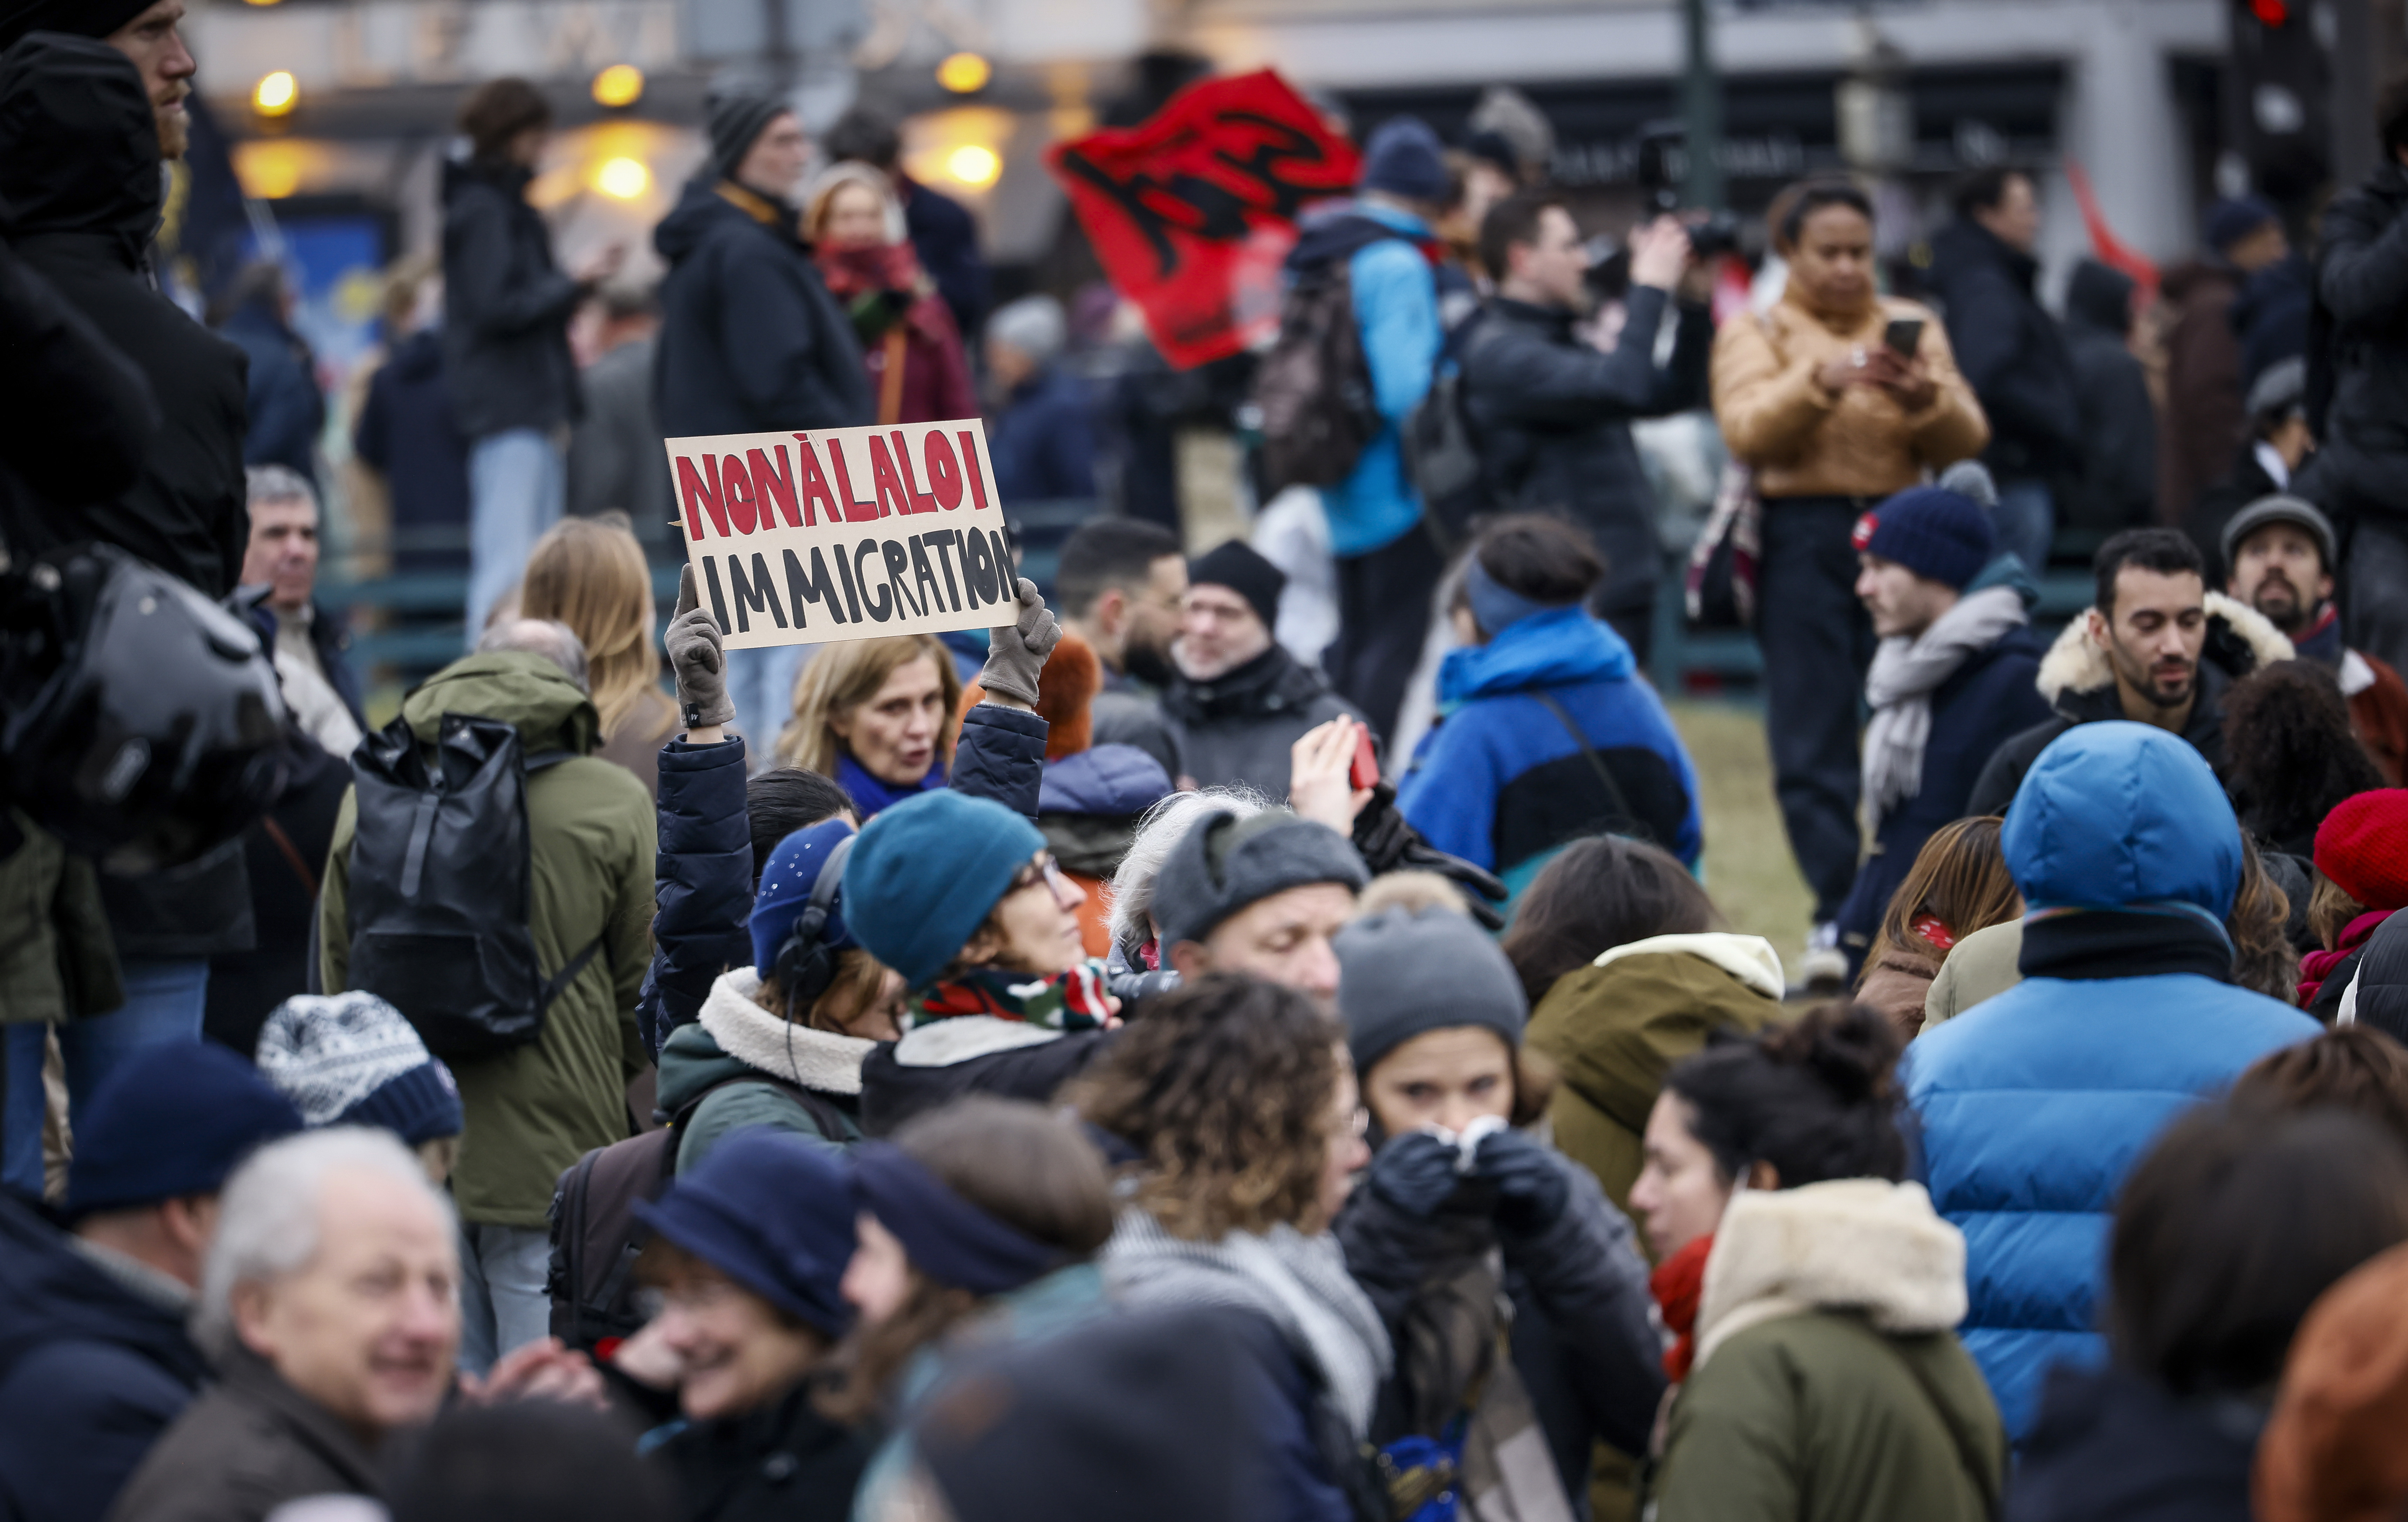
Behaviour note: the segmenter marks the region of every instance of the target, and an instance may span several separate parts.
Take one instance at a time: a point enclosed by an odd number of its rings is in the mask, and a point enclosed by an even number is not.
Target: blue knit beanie
[[[810,901],[826,861],[837,846],[855,832],[852,825],[840,818],[825,820],[789,834],[776,846],[763,870],[750,921],[756,970],[765,978],[770,975],[780,951]],[[820,943],[832,951],[857,945],[845,925],[840,898],[831,904]]]
[[[844,868],[842,892],[853,936],[873,956],[916,989],[933,982],[979,930],[1018,874],[1046,844],[1036,826],[1001,804],[945,789],[924,792],[886,808],[864,827]]]
[[[1971,498],[1936,487],[1915,487],[1896,494],[1858,519],[1852,539],[1856,550],[1899,563],[1918,576],[1961,590],[1985,568],[1996,550],[1996,534],[1988,515]]]
[[[216,1044],[195,1040],[146,1045],[103,1080],[86,1111],[78,1118],[66,1207],[70,1216],[147,1205],[176,1198],[217,1193],[229,1174],[259,1145],[303,1130],[302,1116],[246,1060]]]
[[[1419,202],[1438,204],[1446,198],[1450,186],[1440,139],[1428,125],[1412,115],[1391,118],[1374,131],[1366,144],[1358,185],[1363,190],[1383,192]]]
[[[2202,220],[2202,242],[2213,252],[2221,254],[2232,245],[2278,217],[2278,213],[2272,204],[2255,194],[2219,199],[2212,205]]]
[[[362,1125],[390,1130],[409,1146],[463,1133],[465,1114],[454,1079],[446,1066],[430,1055],[417,1032],[394,1006],[369,992],[355,990],[334,996],[295,995],[271,1012],[259,1035],[255,1060],[262,1074],[297,1108],[308,1126]]]
[[[791,1134],[755,1128],[728,1135],[692,1172],[679,1177],[657,1202],[639,1201],[632,1206],[637,1216],[661,1236],[758,1296],[832,1336],[842,1336],[851,1316],[838,1289],[856,1244],[854,1198],[842,1164],[824,1149]]]

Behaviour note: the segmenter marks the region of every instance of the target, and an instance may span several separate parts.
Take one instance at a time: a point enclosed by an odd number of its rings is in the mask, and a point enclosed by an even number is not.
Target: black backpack
[[[682,1106],[666,1127],[586,1152],[560,1176],[548,1212],[551,1245],[546,1288],[551,1302],[550,1331],[571,1348],[592,1352],[603,1342],[633,1335],[646,1321],[635,1304],[633,1269],[652,1233],[633,1214],[637,1201],[657,1201],[676,1175],[677,1154],[687,1126],[704,1101],[720,1088],[741,1083],[762,1083],[776,1088],[801,1104],[824,1137],[838,1141],[849,1133],[844,1116],[825,1098],[762,1072],[730,1075],[708,1087]]]
[[[464,1060],[503,1052],[538,1040],[547,1008],[604,947],[600,933],[549,979],[543,978],[529,924],[533,871],[525,793],[526,774],[570,758],[563,751],[523,758],[516,727],[500,719],[444,715],[433,766],[405,718],[363,740],[352,757],[357,819],[348,875],[349,987],[375,993],[400,1009],[437,1057]]]
[[[1489,330],[1477,312],[1452,334],[1434,365],[1432,382],[1423,400],[1409,412],[1399,432],[1404,470],[1424,505],[1424,526],[1442,556],[1451,556],[1499,505],[1469,410],[1469,383],[1456,355],[1467,356]]]
[[[1299,275],[1283,295],[1279,334],[1256,371],[1252,398],[1260,414],[1261,452],[1266,498],[1292,485],[1331,487],[1344,481],[1382,424],[1354,317],[1348,259],[1339,258]]]

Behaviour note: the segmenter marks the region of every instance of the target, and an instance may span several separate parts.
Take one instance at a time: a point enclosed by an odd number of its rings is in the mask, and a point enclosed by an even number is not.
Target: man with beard
[[[2065,629],[2040,665],[2036,686],[2056,711],[2051,718],[2006,741],[1990,759],[1971,790],[1967,815],[2004,814],[2032,762],[2052,741],[2077,725],[2100,719],[2129,719],[2177,733],[2200,752],[2221,778],[2224,766],[2221,698],[2231,682],[2268,661],[2291,658],[2291,645],[2265,617],[2229,597],[2205,590],[2199,548],[2179,531],[2156,528],[2126,531],[2106,541],[2094,558],[2095,605]]]
[[[144,93],[150,100],[162,159],[172,161],[183,159],[190,135],[186,102],[197,66],[179,30],[187,9],[186,0],[32,0],[15,5],[0,4],[0,50],[6,50],[32,30],[51,31],[103,40],[131,61],[140,73]]]
[[[2299,658],[2320,665],[2334,675],[2348,703],[2353,729],[2390,786],[2401,786],[2403,759],[2408,757],[2408,690],[2398,673],[2381,659],[2344,646],[2338,608],[2331,600],[2335,587],[2336,536],[2328,518],[2312,504],[2293,496],[2275,494],[2259,498],[2232,518],[2224,530],[2222,550],[2229,571],[2228,594],[2261,614],[2291,641]]]
[[[1066,633],[1082,640],[1095,651],[1102,666],[1103,684],[1090,708],[1096,744],[1133,745],[1161,762],[1167,775],[1176,779],[1182,770],[1175,734],[1162,713],[1158,695],[1177,678],[1168,652],[1178,634],[1188,581],[1187,564],[1177,534],[1161,525],[1132,518],[1103,518],[1083,524],[1064,542],[1055,576],[1054,600]]]
[[[1172,650],[1179,676],[1164,695],[1163,707],[1182,748],[1182,788],[1242,783],[1273,799],[1286,799],[1295,743],[1308,732],[1339,716],[1362,716],[1332,690],[1321,673],[1298,661],[1273,638],[1285,575],[1243,541],[1232,540],[1189,564],[1177,644]]]

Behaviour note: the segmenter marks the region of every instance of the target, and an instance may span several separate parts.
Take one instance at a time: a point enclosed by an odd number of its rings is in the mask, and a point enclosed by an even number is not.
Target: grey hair
[[[330,1178],[340,1172],[368,1174],[418,1192],[442,1215],[448,1233],[456,1230],[452,1209],[446,1196],[430,1184],[420,1162],[389,1131],[348,1126],[300,1132],[263,1146],[236,1171],[220,1193],[217,1224],[205,1263],[192,1326],[195,1341],[221,1362],[236,1345],[231,1301],[237,1285],[273,1282],[305,1268],[319,1249],[322,1208]]]
[[[1206,813],[1223,809],[1241,820],[1278,806],[1259,793],[1240,784],[1171,793],[1151,806],[1140,819],[1130,846],[1109,886],[1110,929],[1112,940],[1135,960],[1136,949],[1154,936],[1150,914],[1156,877],[1171,851]]]
[[[321,506],[316,490],[307,477],[283,464],[267,463],[246,467],[247,504],[300,500],[308,502],[315,513]]]
[[[1019,350],[1036,364],[1042,366],[1059,354],[1067,342],[1067,320],[1061,304],[1050,294],[1037,293],[1015,300],[995,312],[986,324],[985,334],[989,342],[999,343]]]
[[[498,620],[483,632],[475,647],[479,653],[519,651],[542,655],[565,672],[581,691],[591,692],[586,651],[575,632],[557,619],[518,618]]]

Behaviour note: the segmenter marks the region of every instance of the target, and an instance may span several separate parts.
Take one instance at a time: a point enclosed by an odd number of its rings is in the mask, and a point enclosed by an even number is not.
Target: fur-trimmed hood
[[[725,1055],[755,1070],[819,1093],[856,1097],[861,1091],[861,1064],[877,1043],[787,1022],[754,1002],[762,978],[754,969],[740,966],[719,976],[700,1011],[699,1023]]]
[[[2230,676],[2238,677],[2270,662],[2294,658],[2292,643],[2259,613],[2224,593],[2209,590],[2204,598],[2210,629],[2201,661],[2220,664]],[[2090,634],[2087,609],[2071,619],[2051,647],[2039,668],[2036,687],[2054,706],[2061,694],[2092,692],[2108,687],[2114,679],[2106,651]]]
[[[1920,1334],[1952,1330],[1968,1310],[1963,1233],[1935,1212],[1922,1185],[1847,1178],[1781,1190],[1742,1190],[1733,1197],[1716,1232],[1706,1267],[1697,1322],[1698,1368],[1736,1331],[1781,1316],[1825,1309],[1860,1313],[1873,1328],[1885,1333]]]

